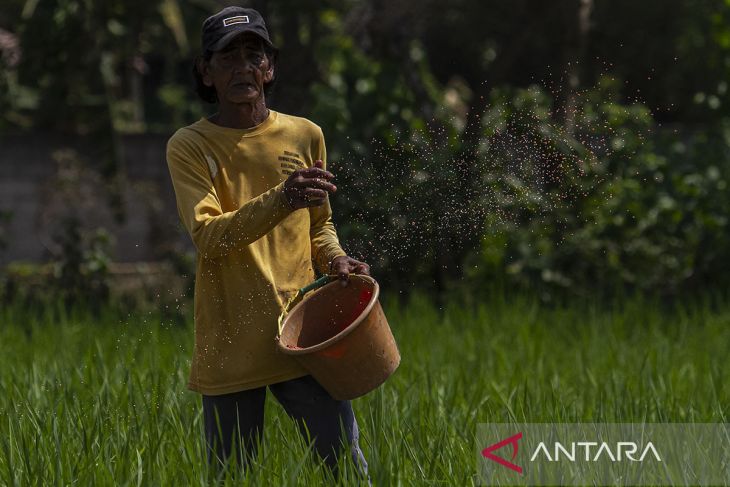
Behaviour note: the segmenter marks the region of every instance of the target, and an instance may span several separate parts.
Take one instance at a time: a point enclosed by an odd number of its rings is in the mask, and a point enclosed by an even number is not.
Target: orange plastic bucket
[[[344,400],[356,398],[373,390],[383,383],[396,369],[400,362],[400,355],[395,341],[379,301],[379,286],[372,277],[361,275],[351,275],[347,286],[343,288],[339,282],[333,281],[308,294],[283,318],[278,344],[279,350],[294,357],[335,399]],[[299,291],[303,294],[316,285],[315,283]]]

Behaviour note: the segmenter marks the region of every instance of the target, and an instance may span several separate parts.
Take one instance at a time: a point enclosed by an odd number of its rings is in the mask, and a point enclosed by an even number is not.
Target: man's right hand
[[[335,185],[329,182],[334,178],[333,174],[322,169],[322,161],[317,160],[314,167],[294,171],[284,183],[284,192],[288,202],[292,209],[296,209],[321,206],[325,204],[328,193],[334,193],[337,189]]]

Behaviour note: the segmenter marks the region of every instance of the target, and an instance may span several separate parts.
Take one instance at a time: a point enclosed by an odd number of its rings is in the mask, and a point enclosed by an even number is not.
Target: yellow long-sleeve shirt
[[[322,129],[308,120],[272,111],[265,121],[251,129],[235,129],[218,126],[205,119],[178,130],[167,143],[167,162],[175,192],[179,215],[197,250],[194,306],[195,342],[188,387],[207,396],[249,389],[306,375],[306,371],[292,358],[276,350],[277,319],[289,297],[315,278],[314,268],[326,274],[330,260],[345,254],[340,245],[332,221],[329,203],[320,207],[291,211],[282,193],[284,182],[295,169],[313,166],[318,158],[326,164],[326,151]]]

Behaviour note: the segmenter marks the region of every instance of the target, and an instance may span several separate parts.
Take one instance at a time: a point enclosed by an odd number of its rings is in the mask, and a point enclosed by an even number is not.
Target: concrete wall
[[[41,262],[48,259],[54,250],[52,231],[58,225],[59,217],[73,208],[88,229],[104,227],[114,236],[113,259],[120,262],[152,261],[159,255],[161,245],[173,246],[179,250],[193,250],[190,240],[180,224],[176,209],[174,195],[165,160],[165,146],[168,136],[160,135],[131,135],[122,137],[126,177],[122,191],[126,220],[121,223],[116,223],[105,199],[107,192],[104,184],[96,184],[93,171],[81,175],[82,184],[61,191],[57,183],[58,165],[53,152],[71,148],[89,163],[89,154],[93,154],[93,141],[69,138],[54,134],[36,135],[0,136],[0,211],[9,211],[12,215],[6,230],[7,247],[0,251],[0,264],[18,260]]]

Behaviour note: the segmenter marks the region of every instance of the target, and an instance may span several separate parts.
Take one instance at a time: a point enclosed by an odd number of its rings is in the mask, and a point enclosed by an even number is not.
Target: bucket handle
[[[318,279],[317,279],[308,285],[300,289],[297,294],[303,296],[307,293],[311,291],[319,288],[327,284],[337,276],[330,275],[324,275]]]
[[[283,329],[283,323],[284,319],[292,307],[300,301],[308,293],[321,287],[338,278],[338,276],[326,274],[311,283],[299,289],[295,295],[288,301],[278,319],[278,332],[275,340],[279,340]]]

